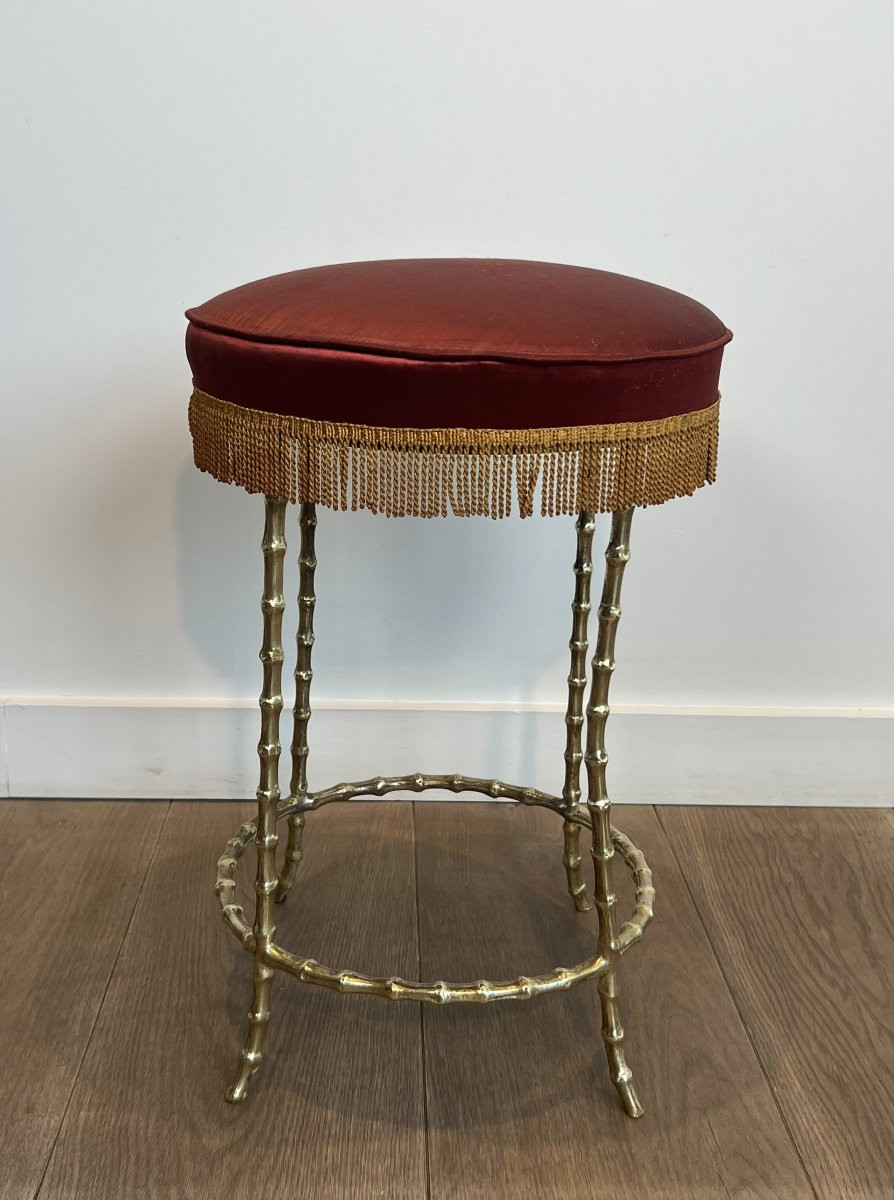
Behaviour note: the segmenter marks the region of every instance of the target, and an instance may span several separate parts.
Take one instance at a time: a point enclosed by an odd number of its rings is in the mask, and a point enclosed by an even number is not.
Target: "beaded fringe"
[[[514,492],[521,517],[532,515],[539,486],[541,515],[573,515],[581,511],[613,512],[660,503],[690,493],[716,477],[719,401],[707,409],[652,421],[535,429],[395,428],[328,422],[260,411],[223,401],[194,389],[188,412],[196,466],[222,481],[293,502],[312,502],[336,509],[365,509],[390,516],[509,516]]]

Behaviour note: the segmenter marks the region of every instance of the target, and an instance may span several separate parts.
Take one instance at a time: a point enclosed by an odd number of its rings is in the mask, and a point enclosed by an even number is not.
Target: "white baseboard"
[[[635,803],[889,806],[894,800],[894,713],[890,710],[822,710],[674,708],[650,709],[616,706],[608,726],[609,782],[614,801]],[[256,702],[17,697],[1,702],[0,787],[8,797],[46,797],[247,799],[253,796],[257,780],[256,744],[260,725]],[[310,723],[310,786],[416,771],[484,775],[556,792],[561,791],[565,732],[562,709],[551,705],[318,701]],[[283,744],[290,741],[290,713],[284,714]]]

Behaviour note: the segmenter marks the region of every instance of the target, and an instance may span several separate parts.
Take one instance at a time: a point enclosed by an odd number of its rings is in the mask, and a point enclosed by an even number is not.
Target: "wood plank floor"
[[[636,844],[647,850],[658,888],[657,917],[642,943],[623,958],[621,1001],[629,1060],[648,1116],[634,1124],[625,1117],[607,1074],[595,988],[581,986],[561,997],[545,996],[526,1004],[424,1011],[432,1200],[499,1195],[500,1180],[514,1180],[511,1192],[551,1199],[589,1195],[595,1181],[606,1180],[605,1195],[615,1198],[751,1195],[794,1200],[811,1194],[768,1087],[653,811],[626,807],[615,817]],[[477,810],[444,804],[417,807],[422,972],[427,977],[475,978],[490,968],[504,978],[583,960],[595,940],[595,917],[575,914],[564,890],[564,873],[557,847],[562,823],[551,813],[506,804],[479,822]],[[633,912],[632,884],[623,863],[616,884],[622,911]],[[454,886],[475,902],[464,904],[463,937],[457,937]]]
[[[115,965],[163,823],[166,806],[93,802],[73,803],[0,801],[0,817],[6,849],[0,868],[0,895],[5,919],[0,924],[0,1086],[0,1196],[34,1196],[61,1125]]]
[[[220,922],[213,886],[216,858],[251,806],[218,803],[0,801],[8,851],[0,870],[5,913],[0,1001],[0,1200],[306,1197],[470,1198],[474,1197],[859,1198],[894,1198],[892,1010],[894,815],[878,810],[618,808],[615,820],[645,851],[657,878],[656,921],[622,963],[622,1006],[631,1064],[647,1113],[639,1123],[624,1118],[605,1070],[594,986],[521,1004],[438,1008],[338,996],[277,975],[265,1062],[246,1105],[226,1106],[222,1094],[236,1064],[249,997],[250,959]],[[333,964],[414,978],[510,976],[580,960],[593,946],[593,914],[575,914],[563,886],[560,820],[538,809],[454,802],[335,805],[310,817],[299,884],[277,916],[282,944]],[[238,872],[244,904],[251,897],[251,854]],[[620,869],[617,887],[622,911],[632,904],[627,871]]]
[[[778,809],[712,810],[676,808],[661,813],[720,964],[817,1195],[832,1200],[855,1197],[894,1197],[894,850],[894,815],[891,811]]]

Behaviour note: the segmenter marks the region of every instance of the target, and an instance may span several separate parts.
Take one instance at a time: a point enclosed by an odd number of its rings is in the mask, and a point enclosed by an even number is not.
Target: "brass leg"
[[[277,885],[275,856],[277,840],[276,825],[279,796],[278,769],[280,751],[279,722],[282,705],[281,685],[283,654],[281,631],[284,606],[283,587],[283,562],[286,545],[284,532],[286,501],[268,496],[265,500],[266,518],[262,545],[264,557],[264,591],[261,605],[264,631],[260,658],[263,665],[263,687],[260,699],[261,717],[261,734],[258,750],[260,761],[260,781],[257,793],[258,813],[255,841],[257,850],[256,905],[253,929],[254,946],[253,997],[248,1019],[248,1030],[235,1082],[226,1093],[227,1101],[238,1102],[246,1098],[249,1078],[260,1066],[270,1011],[271,986],[274,970],[265,960],[274,936],[274,895]]]
[[[295,677],[295,704],[293,712],[293,737],[291,747],[292,771],[290,783],[289,804],[307,795],[308,724],[310,717],[310,688],[313,675],[311,658],[314,641],[313,622],[315,601],[314,578],[316,565],[315,548],[316,512],[314,503],[302,503],[300,516],[301,542],[299,558],[299,620]],[[284,863],[279,876],[275,901],[282,903],[293,886],[303,854],[302,839],[305,817],[302,812],[288,816],[288,836]]]
[[[609,963],[609,969],[598,980],[602,1017],[602,1033],[612,1079],[619,1093],[628,1116],[640,1117],[643,1110],[632,1083],[632,1074],[626,1063],[623,1050],[624,1033],[620,1018],[618,972],[620,948],[615,919],[615,897],[613,887],[613,845],[610,822],[610,802],[606,787],[605,726],[609,712],[608,697],[610,678],[615,666],[614,655],[615,636],[620,612],[620,595],[623,572],[629,557],[629,538],[633,509],[613,514],[610,539],[606,552],[606,571],[601,601],[598,611],[599,624],[597,644],[592,666],[592,687],[586,712],[587,724],[585,760],[588,783],[587,805],[592,819],[592,853],[595,870],[595,896],[599,920],[598,949]]]
[[[592,545],[595,528],[595,513],[581,512],[576,522],[577,548],[574,570],[576,582],[574,599],[572,603],[573,619],[572,637],[569,645],[571,652],[571,666],[568,678],[568,701],[565,720],[566,725],[565,778],[562,796],[564,810],[572,814],[578,809],[581,794],[580,781],[582,754],[583,699],[586,682],[587,631],[590,608],[590,595],[592,571]],[[578,911],[586,911],[592,907],[581,872],[580,825],[566,819],[564,823],[564,862],[569,893]]]

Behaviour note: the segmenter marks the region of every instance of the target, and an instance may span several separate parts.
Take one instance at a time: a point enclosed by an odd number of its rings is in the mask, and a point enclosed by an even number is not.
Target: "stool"
[[[187,352],[195,380],[189,415],[196,465],[219,479],[265,495],[260,777],[257,818],[244,824],[219,859],[216,889],[226,923],[253,957],[253,996],[244,1048],[227,1100],[240,1102],[261,1062],[275,970],[339,992],[442,1004],[529,998],[596,979],[609,1072],[629,1117],[643,1114],[625,1058],[619,1006],[619,960],[652,918],[654,890],[644,855],[610,823],[604,738],[620,601],[633,509],[691,493],[715,476],[721,355],[732,335],[711,311],[679,293],[624,276],[580,267],[517,260],[419,259],[320,266],[271,277],[231,290],[188,312]],[[418,773],[335,784],[314,792],[307,784],[317,505],[397,516],[487,516],[532,515],[538,491],[540,515],[577,515],[563,789],[560,796],[494,779]],[[598,907],[598,939],[593,956],[578,964],[504,981],[426,982],[370,976],[327,966],[288,951],[275,942],[275,903],[284,901],[297,878],[306,813],[331,802],[433,789],[473,793],[552,809],[563,818],[567,887],[577,911]],[[286,503],[300,503],[300,580],[291,780],[284,800],[278,782]],[[612,513],[588,701],[584,709],[595,514]],[[250,841],[257,845],[256,906],[252,925],[235,899],[235,868]],[[634,874],[636,907],[629,921],[618,923],[612,877],[615,851]],[[592,896],[582,877],[580,828],[590,831],[595,878]],[[289,825],[284,863],[276,868],[277,822]],[[587,802],[581,803],[581,766],[586,770]]]

